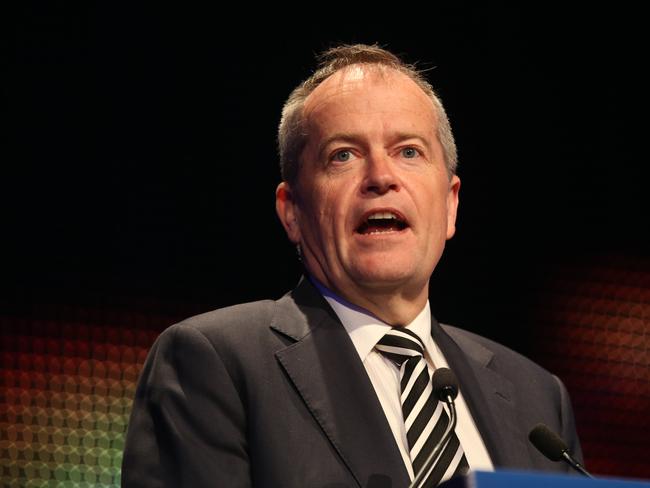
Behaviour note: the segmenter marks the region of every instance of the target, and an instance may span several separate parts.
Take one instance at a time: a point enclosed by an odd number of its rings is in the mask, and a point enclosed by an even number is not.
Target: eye
[[[351,151],[347,150],[340,150],[333,154],[332,160],[336,162],[346,162],[352,159],[353,155]]]
[[[412,147],[406,147],[401,150],[401,152],[402,156],[408,159],[417,158],[420,154],[420,152],[416,149]]]

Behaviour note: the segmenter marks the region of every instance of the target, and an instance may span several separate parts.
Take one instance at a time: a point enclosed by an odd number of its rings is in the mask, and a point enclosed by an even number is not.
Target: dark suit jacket
[[[130,420],[122,469],[123,487],[243,487],[247,486],[290,487],[405,487],[410,483],[402,458],[369,378],[348,335],[336,315],[309,280],[303,279],[295,290],[278,301],[263,301],[226,308],[188,319],[167,329],[153,345],[141,375]],[[530,428],[542,421],[566,440],[575,454],[581,455],[568,395],[560,380],[520,355],[500,345],[460,329],[439,325],[433,320],[432,335],[459,379],[460,387],[495,466],[507,468],[564,471],[564,465],[548,461],[526,441]]]

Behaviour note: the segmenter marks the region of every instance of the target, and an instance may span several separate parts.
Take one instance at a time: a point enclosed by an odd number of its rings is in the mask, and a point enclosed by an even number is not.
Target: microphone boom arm
[[[445,402],[449,408],[450,414],[450,421],[440,443],[436,447],[423,464],[422,468],[409,486],[409,488],[419,488],[430,472],[436,459],[440,456],[443,450],[447,445],[456,426],[457,418],[455,405],[451,394],[447,394],[444,399]]]

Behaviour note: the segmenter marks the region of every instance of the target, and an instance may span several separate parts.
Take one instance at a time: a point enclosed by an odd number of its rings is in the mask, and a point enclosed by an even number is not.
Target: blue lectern
[[[650,488],[650,481],[638,480],[625,480],[618,478],[588,478],[578,475],[568,475],[546,474],[534,472],[508,471],[485,472],[477,471],[441,484],[440,487],[449,488]]]

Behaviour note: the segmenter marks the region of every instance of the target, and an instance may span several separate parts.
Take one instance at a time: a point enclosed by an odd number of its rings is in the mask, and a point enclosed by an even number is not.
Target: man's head
[[[438,138],[444,150],[446,166],[450,175],[455,174],[457,163],[457,151],[449,121],[442,103],[434,91],[431,85],[415,67],[406,63],[390,52],[376,46],[362,45],[346,45],[329,49],[318,56],[319,65],[317,71],[293,90],[283,107],[278,133],[278,146],[282,179],[292,184],[300,166],[300,156],[306,142],[307,134],[304,125],[303,109],[306,98],[326,79],[335,72],[353,64],[380,65],[403,73],[414,81],[431,100],[436,110]]]
[[[351,302],[370,310],[384,320],[395,321],[411,315],[383,309],[410,303],[421,309],[428,294],[428,280],[442,253],[445,241],[454,234],[459,180],[454,174],[455,149],[442,107],[429,86],[391,54],[376,47],[353,46],[335,49],[328,54],[329,62],[321,67],[318,83],[309,81],[297,88],[309,91],[306,96],[292,94],[285,107],[280,132],[280,148],[285,144],[287,166],[276,194],[277,211],[291,241],[301,246],[305,267],[315,278]],[[293,125],[299,128],[300,137],[283,139]],[[447,137],[446,148],[440,137]],[[447,129],[439,128],[443,119]],[[297,102],[298,108],[289,108]]]

